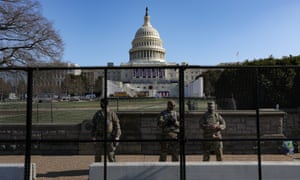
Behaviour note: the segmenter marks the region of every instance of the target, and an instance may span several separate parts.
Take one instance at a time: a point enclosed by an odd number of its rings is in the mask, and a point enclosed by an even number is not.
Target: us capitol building
[[[155,67],[179,65],[176,63],[167,62],[165,58],[166,54],[166,51],[163,47],[163,43],[158,32],[151,24],[148,9],[147,7],[144,19],[144,24],[136,31],[135,36],[132,42],[132,47],[129,51],[129,62],[120,64],[120,67],[137,67],[137,69],[109,69],[107,73],[108,85],[107,92],[108,90],[108,96],[112,96],[124,93],[130,96],[162,97],[171,97],[178,96],[179,92],[178,83],[179,77],[179,73],[178,69],[170,68],[155,68]],[[204,96],[203,91],[203,80],[201,76],[201,69],[187,69],[185,72],[185,96],[190,97],[200,97]],[[113,63],[108,63],[109,68],[110,67],[114,66]]]

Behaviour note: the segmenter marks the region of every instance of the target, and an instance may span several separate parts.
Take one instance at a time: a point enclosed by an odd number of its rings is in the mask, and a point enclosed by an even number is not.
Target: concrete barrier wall
[[[253,180],[258,179],[258,162],[188,162],[186,165],[186,179],[191,180],[197,180],[201,179],[210,180]],[[116,179],[123,180],[127,179],[134,180],[146,179],[149,180],[173,180],[180,179],[180,167],[179,163],[169,162],[146,162],[142,163],[136,162],[129,162],[125,163],[107,163],[107,179]],[[300,176],[300,162],[275,162],[270,161],[266,162],[262,162],[262,179],[267,180],[298,180]],[[89,180],[94,180],[103,179],[104,171],[104,167],[103,163],[92,163],[89,168]]]
[[[24,178],[24,164],[18,163],[1,163],[0,166],[0,180],[23,180]],[[36,167],[35,163],[32,163],[31,165],[30,176],[30,180],[35,180],[36,178]]]

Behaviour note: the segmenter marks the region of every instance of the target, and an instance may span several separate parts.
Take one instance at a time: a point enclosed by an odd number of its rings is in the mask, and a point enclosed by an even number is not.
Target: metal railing
[[[153,68],[158,69],[174,69],[178,71],[179,78],[178,81],[178,91],[180,122],[180,133],[178,141],[180,144],[180,180],[186,180],[186,156],[185,145],[188,141],[198,141],[202,142],[207,141],[211,141],[213,140],[202,139],[187,139],[185,133],[185,98],[184,94],[185,78],[185,71],[188,69],[205,69],[209,70],[218,69],[222,70],[227,69],[249,70],[255,78],[255,89],[254,96],[255,106],[254,108],[256,112],[256,138],[246,139],[242,138],[228,139],[223,139],[220,141],[256,141],[257,147],[258,176],[259,180],[262,180],[261,147],[261,141],[281,141],[282,139],[271,138],[265,139],[261,138],[260,129],[260,123],[261,93],[261,89],[260,89],[262,81],[260,74],[262,69],[293,68],[300,68],[297,66],[249,66],[245,67],[241,66],[163,66],[159,67],[155,66],[153,67],[143,67],[143,69],[149,69]],[[16,140],[16,142],[25,143],[25,160],[24,164],[25,170],[24,172],[25,176],[24,180],[29,180],[30,176],[30,169],[32,150],[31,148],[33,143],[37,141],[32,139],[32,115],[33,109],[32,105],[33,99],[33,73],[36,71],[68,70],[100,70],[104,72],[104,89],[103,98],[107,100],[107,82],[108,78],[107,74],[109,70],[124,69],[136,69],[139,67],[67,67],[14,67],[12,68],[0,68],[0,72],[9,71],[22,71],[27,72],[27,88],[26,111],[26,136],[24,140]],[[170,141],[172,140],[152,139],[154,140],[139,139],[135,140],[119,140],[119,142],[153,142]],[[105,145],[104,156],[104,179],[107,179],[107,149]],[[91,143],[95,141],[89,140],[77,140],[73,142]],[[46,140],[43,142],[64,142],[64,140],[58,140],[51,140],[53,141]],[[102,142],[105,144],[110,141],[106,136]],[[299,138],[291,138],[291,140],[299,141]],[[5,139],[0,141],[6,141]]]

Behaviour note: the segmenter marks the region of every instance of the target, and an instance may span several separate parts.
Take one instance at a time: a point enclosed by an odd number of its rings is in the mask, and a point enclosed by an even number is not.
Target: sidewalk
[[[59,180],[87,180],[89,171],[89,165],[94,162],[94,156],[31,156],[31,162],[36,164],[37,176],[37,180],[48,180],[52,179]],[[158,161],[158,156],[128,155],[117,155],[117,162],[153,162]],[[293,157],[284,155],[262,155],[261,157],[262,161],[289,161],[300,160],[300,153],[293,155]],[[257,161],[258,158],[257,155],[229,155],[225,154],[224,157],[224,161]],[[0,156],[0,163],[24,163],[25,156]],[[203,156],[199,155],[186,155],[186,162],[195,161],[201,162]],[[215,157],[211,156],[212,161],[215,161]],[[170,159],[167,160],[170,161]]]

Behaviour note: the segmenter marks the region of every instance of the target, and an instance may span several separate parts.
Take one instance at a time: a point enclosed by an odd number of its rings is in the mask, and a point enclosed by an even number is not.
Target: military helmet
[[[176,104],[174,100],[169,100],[167,104],[170,105],[172,105],[174,108],[176,105]]]

